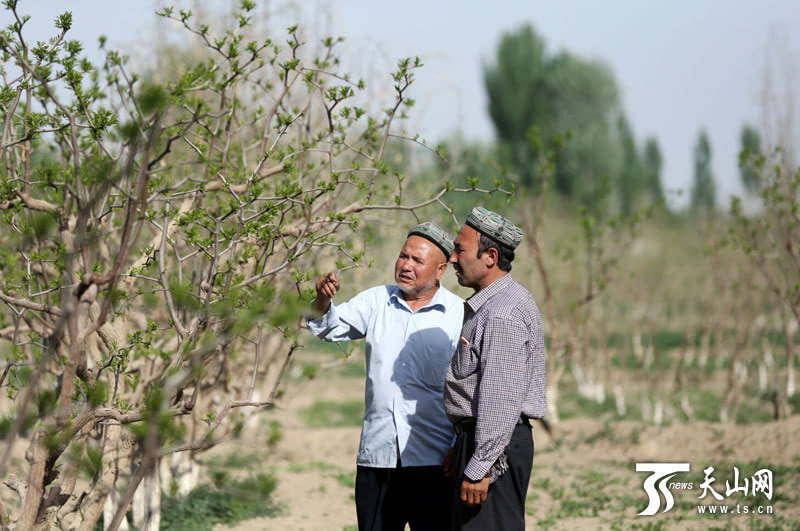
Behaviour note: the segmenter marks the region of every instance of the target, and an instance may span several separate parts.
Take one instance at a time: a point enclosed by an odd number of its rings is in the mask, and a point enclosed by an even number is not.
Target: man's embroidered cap
[[[472,209],[466,220],[466,224],[481,233],[498,243],[512,250],[518,246],[523,237],[523,233],[521,229],[511,222],[502,216],[483,207],[478,206]]]
[[[415,226],[409,231],[407,237],[414,235],[422,237],[430,241],[440,248],[448,260],[454,249],[454,238],[438,225],[430,221]]]

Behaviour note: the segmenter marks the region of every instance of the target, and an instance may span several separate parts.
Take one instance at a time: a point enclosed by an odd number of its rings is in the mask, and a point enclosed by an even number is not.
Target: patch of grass
[[[644,531],[661,531],[667,529],[667,522],[663,520],[656,522],[649,522],[642,524],[635,524],[630,527],[630,529],[640,529]]]
[[[548,477],[538,479],[534,480],[533,485],[535,489],[545,491],[549,491],[551,484],[551,479]]]
[[[205,463],[208,467],[217,468],[240,469],[246,469],[251,468],[254,462],[261,462],[261,457],[254,453],[247,454],[234,452],[224,456],[214,456],[209,458]]]
[[[697,420],[713,422],[718,422],[722,403],[722,397],[711,391],[702,389],[689,389],[689,395],[690,401],[694,409],[695,416]]]
[[[661,351],[681,347],[686,344],[686,338],[684,333],[676,330],[661,329],[652,334],[649,339],[651,343],[657,351]]]
[[[336,474],[333,476],[336,481],[343,486],[349,488],[354,489],[356,480],[356,471],[346,472]]]
[[[288,470],[293,473],[313,472],[320,472],[323,477],[331,478],[343,486],[351,489],[355,489],[356,473],[355,469],[347,471],[335,465],[319,461],[302,464],[290,464]]]
[[[736,419],[736,424],[743,424],[763,422],[769,422],[773,420],[773,415],[771,409],[771,405],[764,401],[757,399],[747,399],[746,396],[743,396],[737,412]]]
[[[312,471],[326,472],[335,471],[340,471],[340,468],[334,465],[320,461],[313,461],[315,462],[301,464],[291,463],[288,468],[289,472],[296,473],[300,473]]]
[[[537,526],[541,529],[548,530],[556,524],[556,514],[552,514],[545,519],[541,519],[537,521]]]
[[[796,393],[794,394],[788,398],[788,401],[791,407],[792,412],[796,412],[794,413],[800,412],[800,393]]]
[[[640,369],[642,364],[639,361],[632,350],[628,349],[628,350],[619,351],[611,358],[612,365],[619,368],[632,369]]]
[[[559,400],[559,414],[563,420],[579,417],[589,417],[596,418],[610,415],[617,418],[615,403],[612,394],[607,394],[603,402],[599,403],[592,399],[582,396],[576,391],[565,392]]]
[[[616,435],[613,430],[609,422],[610,421],[605,421],[602,429],[589,436],[585,438],[583,442],[586,444],[592,444],[598,440],[605,439],[613,443],[617,441]]]
[[[161,499],[161,515],[160,530],[165,531],[182,531],[188,529],[200,531],[211,531],[216,524],[233,525],[241,521],[261,516],[272,516],[278,513],[278,509],[272,501],[271,496],[277,486],[276,477],[266,474],[259,474],[240,481],[231,480],[225,471],[217,479],[220,484],[213,486],[201,484],[185,496],[169,496],[163,493]],[[105,527],[102,515],[93,529],[100,531]],[[129,525],[133,530],[130,510],[127,516]]]
[[[273,447],[283,439],[284,435],[282,425],[279,421],[273,420],[268,426],[268,433],[267,442],[270,447]]]
[[[240,481],[226,480],[216,487],[204,484],[199,486],[183,497],[162,497],[161,508],[161,527],[162,531],[191,529],[209,531],[218,523],[230,525],[246,519],[277,514],[277,509],[270,499],[277,485],[277,481],[273,475],[259,474]]]
[[[300,415],[309,427],[317,428],[334,427],[356,427],[361,426],[364,412],[364,405],[362,401],[356,401],[333,402],[327,401],[315,401],[313,405],[300,411]]]

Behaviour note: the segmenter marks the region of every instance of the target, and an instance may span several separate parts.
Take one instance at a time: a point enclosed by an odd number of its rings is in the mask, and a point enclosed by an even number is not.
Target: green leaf
[[[137,102],[142,113],[146,115],[162,110],[166,107],[169,102],[169,96],[166,90],[158,84],[154,83],[149,83],[142,86],[137,93]]]

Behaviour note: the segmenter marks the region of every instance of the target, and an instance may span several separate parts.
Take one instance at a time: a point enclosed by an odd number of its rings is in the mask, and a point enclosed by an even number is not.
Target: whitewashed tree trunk
[[[637,361],[642,362],[644,354],[644,350],[643,347],[641,333],[637,331],[633,336],[632,341],[634,354]]]
[[[604,383],[600,381],[596,381],[592,387],[593,389],[592,394],[594,399],[598,404],[602,404],[605,400],[606,395]]]
[[[710,333],[706,332],[702,332],[700,349],[699,362],[699,366],[704,369],[707,364],[709,358],[710,344]]]
[[[546,392],[547,399],[546,404],[547,411],[546,418],[553,426],[559,422],[559,417],[557,405],[559,396],[559,390],[557,385],[548,384]]]
[[[641,408],[642,412],[642,417],[644,422],[650,422],[652,419],[652,412],[651,403],[649,399],[646,395],[643,395],[642,400],[642,404]]]
[[[161,486],[159,478],[159,467],[155,466],[152,470],[145,475],[134,495],[132,503],[133,509],[133,522],[135,527],[140,531],[158,531],[160,524],[160,514]],[[179,452],[180,455],[185,452]]]
[[[111,491],[104,504],[103,513],[104,531],[107,530],[109,525],[114,517],[122,497],[117,488],[112,488]],[[129,529],[127,519],[123,519],[118,529],[121,531],[128,531]]]
[[[626,409],[625,398],[621,385],[617,384],[613,387],[613,391],[615,399],[615,403],[616,409],[618,416],[623,417],[626,415],[627,411]]]
[[[743,384],[747,381],[748,375],[748,371],[746,366],[742,361],[737,360],[734,365],[735,373],[741,384]]]
[[[655,403],[653,415],[653,422],[656,426],[660,426],[663,422],[664,406],[662,401],[659,397]]]
[[[170,455],[170,469],[172,473],[172,477],[177,485],[177,494],[183,496],[189,494],[193,489],[197,487],[199,479],[199,468],[189,452],[177,452]]]
[[[688,396],[688,393],[684,393],[681,399],[681,407],[682,411],[686,414],[687,418],[691,421],[695,420],[695,415]]]
[[[571,366],[571,370],[576,381],[578,393],[583,397],[587,398],[591,398],[593,394],[591,387],[586,374],[581,366],[577,363],[573,363]]]
[[[645,351],[643,364],[645,368],[650,368],[655,360],[654,348],[652,344],[647,347]]]
[[[684,364],[685,367],[691,367],[695,359],[696,351],[695,346],[691,344],[686,347],[685,361]]]

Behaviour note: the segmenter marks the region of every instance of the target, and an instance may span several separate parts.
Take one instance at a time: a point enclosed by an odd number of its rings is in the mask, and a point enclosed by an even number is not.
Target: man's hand
[[[466,478],[462,481],[461,492],[461,499],[464,504],[471,507],[479,505],[486,500],[490,481],[490,477],[486,477],[476,483]]]
[[[453,477],[455,474],[455,468],[453,465],[453,448],[450,448],[442,463],[443,469],[443,473],[445,477]]]
[[[335,272],[329,272],[320,277],[316,284],[316,297],[314,303],[315,310],[321,314],[327,313],[330,307],[330,301],[337,292],[339,287],[338,279]]]

